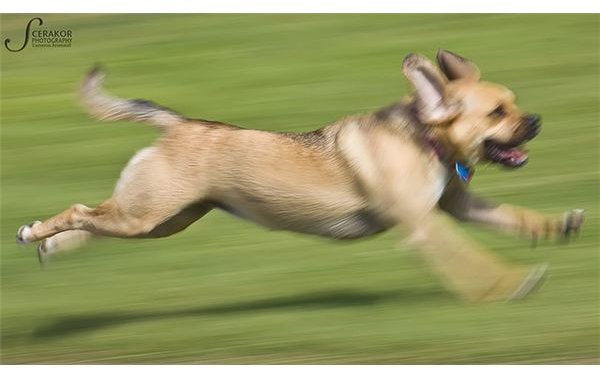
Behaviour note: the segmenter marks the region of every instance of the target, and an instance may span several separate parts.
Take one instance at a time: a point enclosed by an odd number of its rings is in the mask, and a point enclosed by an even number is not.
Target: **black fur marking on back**
[[[167,107],[158,104],[148,100],[142,99],[133,99],[128,101],[136,108],[134,109],[139,109],[138,115],[146,115],[155,112],[159,111],[166,112],[170,113],[180,118],[189,122],[201,124],[211,127],[218,128],[244,129],[243,128],[235,125],[218,121],[210,120],[199,118],[189,118]]]
[[[315,146],[324,147],[328,142],[327,136],[324,131],[324,127],[316,130],[308,132],[298,132],[300,133],[292,132],[280,132],[279,134],[298,142],[304,145],[309,146]]]
[[[165,111],[171,113],[180,117],[184,119],[184,116],[177,112],[167,107],[158,104],[148,100],[142,99],[132,99],[128,101],[133,104],[133,106],[140,109],[144,112],[150,111]]]
[[[421,141],[427,128],[422,124],[419,121],[414,110],[414,106],[403,102],[400,102],[380,109],[373,114],[375,118],[383,123],[391,125],[397,128],[403,129],[407,133],[417,140]]]
[[[128,101],[131,105],[132,109],[136,110],[134,114],[142,116],[150,114],[156,112],[167,112],[172,114],[183,119],[185,118],[181,113],[176,112],[170,108],[157,104],[149,100],[141,99],[132,99]]]

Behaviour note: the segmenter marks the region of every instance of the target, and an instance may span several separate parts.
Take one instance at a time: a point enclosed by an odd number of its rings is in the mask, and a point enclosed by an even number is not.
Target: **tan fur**
[[[117,237],[164,237],[180,231],[216,207],[270,228],[322,235],[340,239],[361,237],[402,225],[411,235],[415,248],[441,277],[446,285],[468,301],[508,299],[527,279],[527,269],[504,262],[458,232],[442,210],[459,219],[491,224],[501,229],[542,236],[558,235],[565,230],[578,230],[582,221],[581,217],[562,220],[509,206],[495,207],[471,195],[453,173],[451,166],[439,159],[425,143],[428,137],[442,144],[452,160],[464,161],[472,165],[483,159],[483,143],[487,138],[507,142],[523,134],[522,113],[514,103],[514,94],[504,87],[479,80],[479,70],[473,63],[442,50],[437,56],[444,74],[423,56],[411,55],[404,62],[404,72],[416,90],[412,98],[372,114],[345,118],[320,130],[303,134],[288,134],[244,129],[224,123],[191,119],[146,101],[114,98],[101,89],[103,73],[93,70],[82,83],[81,94],[83,104],[94,117],[109,120],[134,120],[148,123],[161,129],[163,134],[154,145],[138,152],[124,169],[112,197],[95,208],[76,205],[44,222],[21,227],[17,236],[20,242],[42,241],[39,251],[44,258],[54,252],[80,245],[93,234]],[[506,107],[506,116],[498,120],[489,114],[499,103]]]

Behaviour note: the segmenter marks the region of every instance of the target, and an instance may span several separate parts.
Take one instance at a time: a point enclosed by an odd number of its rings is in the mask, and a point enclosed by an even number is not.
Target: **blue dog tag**
[[[455,170],[460,180],[466,183],[470,182],[473,176],[474,171],[458,162],[455,162]]]

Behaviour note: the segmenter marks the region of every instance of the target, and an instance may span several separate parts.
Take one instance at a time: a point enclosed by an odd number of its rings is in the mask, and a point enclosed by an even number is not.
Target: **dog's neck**
[[[451,165],[455,160],[456,153],[451,144],[447,142],[445,132],[444,134],[445,128],[429,125],[421,121],[417,111],[418,109],[414,98],[407,102],[406,106],[409,117],[413,126],[419,134],[420,137],[425,143],[436,155],[441,162],[446,165]]]
[[[447,141],[445,133],[446,128],[442,127],[433,127],[421,122],[417,114],[415,101],[414,100],[410,103],[409,108],[411,119],[415,124],[419,126],[419,131],[425,143],[435,154],[440,162],[451,171],[453,170],[460,180],[466,183],[469,183],[474,173],[474,169],[462,161],[457,159],[457,154],[451,144]]]
[[[449,146],[445,144],[433,135],[425,133],[424,138],[425,142],[431,150],[435,153],[439,160],[443,163],[449,163],[453,162],[452,159],[452,151],[447,147]]]
[[[452,145],[447,141],[445,132],[446,128],[437,126],[428,125],[422,122],[418,117],[416,104],[413,98],[407,98],[397,103],[374,112],[374,116],[377,120],[400,127],[404,130],[408,130],[416,140],[421,142],[425,147],[430,149],[444,166],[451,172],[455,172],[462,181],[467,182],[471,179],[473,172],[471,168],[461,161],[456,158],[457,154]]]
[[[449,144],[445,143],[433,134],[425,132],[423,138],[430,149],[434,152],[441,163],[448,168],[453,170],[460,180],[466,183],[470,182],[474,173],[474,169],[464,164],[460,161],[454,159],[454,153]]]

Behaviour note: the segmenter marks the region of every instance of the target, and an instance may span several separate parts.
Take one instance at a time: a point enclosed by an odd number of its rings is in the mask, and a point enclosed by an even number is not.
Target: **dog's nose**
[[[536,114],[530,114],[525,117],[524,122],[526,126],[525,140],[530,140],[537,136],[541,129],[541,116]]]
[[[526,122],[528,126],[537,126],[541,124],[541,116],[536,114],[531,114],[526,116]]]

